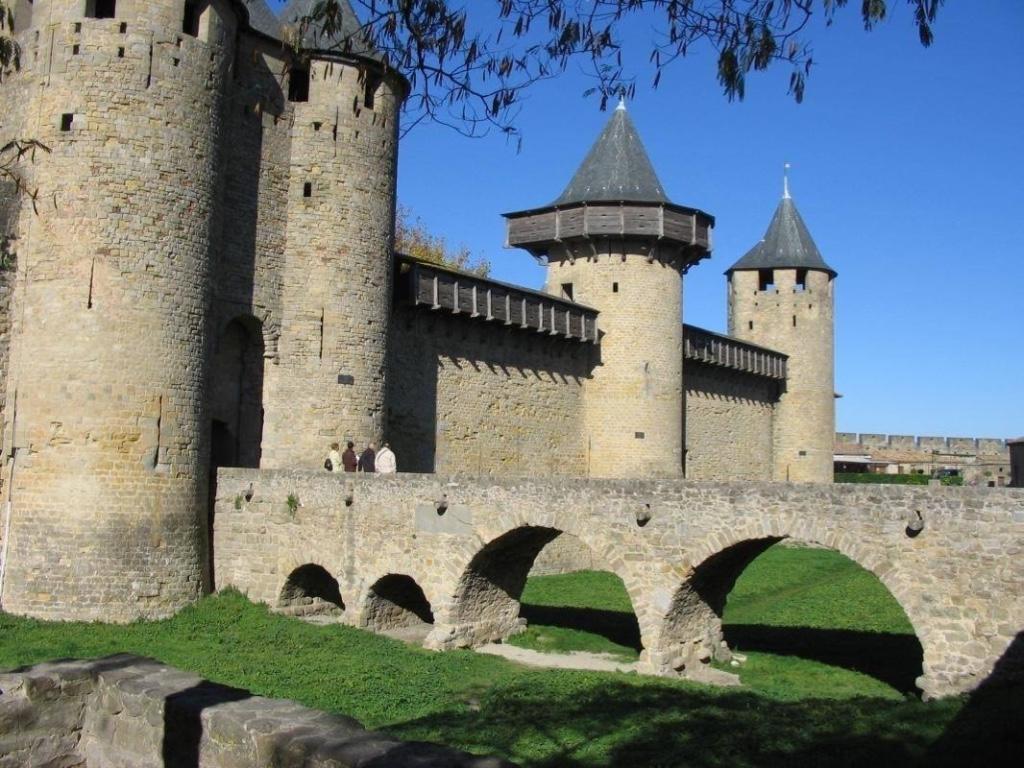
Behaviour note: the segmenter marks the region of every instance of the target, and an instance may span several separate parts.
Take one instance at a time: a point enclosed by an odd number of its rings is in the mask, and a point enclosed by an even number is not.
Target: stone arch
[[[785,539],[815,543],[840,553],[876,577],[905,612],[923,649],[926,643],[920,632],[921,621],[913,615],[913,601],[908,598],[907,583],[895,566],[870,548],[830,531],[819,530],[805,521],[792,526],[777,520],[768,526],[754,525],[738,528],[727,536],[719,532],[701,541],[690,553],[691,568],[688,576],[675,592],[662,624],[657,654],[651,656],[658,672],[692,672],[712,660],[726,661],[732,656],[725,639],[721,621],[726,599],[738,578],[750,563],[771,546]]]
[[[211,460],[214,467],[230,466],[259,468],[262,450],[264,363],[265,346],[262,323],[251,315],[239,315],[228,321],[216,336],[209,390],[209,402],[212,425],[212,451]]]
[[[433,609],[422,588],[413,577],[405,574],[389,573],[376,581],[368,590],[364,600],[359,625],[373,631],[382,632],[398,632],[402,634],[427,632],[434,622]]]
[[[341,595],[338,581],[324,568],[316,564],[310,563],[298,567],[290,573],[280,592],[276,608],[281,613],[297,616],[340,616],[345,610],[345,605]]]
[[[552,520],[546,525],[523,522],[492,539],[475,553],[462,570],[447,617],[451,624],[445,637],[437,636],[435,644],[441,647],[474,646],[505,638],[521,629],[525,622],[520,616],[520,598],[533,565],[542,549],[564,533],[569,533],[592,550],[604,565],[603,569],[613,573],[623,581],[638,620],[642,646],[643,628],[634,581],[628,573],[619,573],[620,561],[605,548],[600,550],[580,532],[561,528]]]

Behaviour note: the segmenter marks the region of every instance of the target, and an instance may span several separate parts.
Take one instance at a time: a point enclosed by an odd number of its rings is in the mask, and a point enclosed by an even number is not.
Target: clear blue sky
[[[728,103],[715,82],[714,56],[703,50],[674,65],[654,92],[641,80],[630,110],[668,194],[678,203],[701,208],[716,216],[715,252],[685,277],[685,321],[715,330],[725,331],[725,269],[761,237],[780,196],[783,162],[790,161],[792,194],[827,262],[836,269],[836,341],[837,429],[849,431],[929,435],[1012,437],[1024,434],[1024,3],[1016,0],[948,0],[937,19],[935,45],[925,50],[918,43],[908,4],[891,0],[891,18],[870,33],[862,31],[856,2],[840,14],[834,27],[813,32],[816,65],[801,106],[786,95],[787,68],[750,76],[745,102]],[[434,231],[489,258],[496,278],[538,288],[544,273],[524,251],[505,250],[502,212],[547,204],[560,193],[608,117],[583,95],[589,81],[575,71],[531,90],[517,123],[524,137],[521,151],[498,135],[472,141],[440,126],[420,125],[402,141],[399,165],[399,195]],[[625,53],[641,67],[647,55],[643,25],[637,25]]]

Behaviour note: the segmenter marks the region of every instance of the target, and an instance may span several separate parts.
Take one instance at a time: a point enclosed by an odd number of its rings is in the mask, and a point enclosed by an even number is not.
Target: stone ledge
[[[251,767],[364,768],[515,768],[512,764],[498,758],[477,757],[435,744],[402,741],[365,729],[353,718],[320,712],[291,701],[265,698],[215,683],[143,657],[118,655],[91,661],[58,661],[0,674],[0,767],[70,766],[201,765],[219,768]]]

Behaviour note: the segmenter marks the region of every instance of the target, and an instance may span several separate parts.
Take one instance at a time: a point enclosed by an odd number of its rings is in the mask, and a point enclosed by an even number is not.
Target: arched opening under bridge
[[[341,595],[338,581],[322,566],[314,564],[305,564],[292,571],[281,590],[277,606],[278,611],[287,615],[303,617],[339,617],[345,612],[345,605]]]
[[[578,537],[553,528],[526,525],[510,531],[490,542],[475,555],[463,575],[456,596],[455,623],[461,627],[471,627],[474,645],[494,641],[507,640],[514,645],[542,652],[581,651],[613,655],[617,662],[634,662],[642,648],[640,630],[633,606],[622,579],[608,568],[603,559]]]
[[[412,577],[404,574],[389,574],[376,581],[368,590],[363,609],[360,625],[370,630],[416,642],[422,641],[429,632],[434,622],[432,607],[421,587]]]
[[[837,689],[872,691],[877,683],[901,693],[918,693],[916,680],[922,673],[923,649],[902,606],[879,576],[833,548],[776,536],[741,540],[704,559],[677,592],[664,624],[663,637],[671,667],[681,670],[714,661],[734,663],[730,668],[744,678],[773,677],[769,685],[800,687],[803,676],[827,677]],[[875,679],[857,681],[857,674]]]

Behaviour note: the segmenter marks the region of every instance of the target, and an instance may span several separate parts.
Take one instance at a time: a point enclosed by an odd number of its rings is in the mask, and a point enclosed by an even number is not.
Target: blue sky
[[[908,4],[891,0],[890,19],[868,34],[858,21],[858,2],[838,15],[835,26],[814,30],[815,67],[802,105],[786,95],[788,71],[783,67],[749,78],[745,102],[727,102],[716,83],[714,56],[699,50],[666,72],[657,91],[647,87],[643,76],[629,109],[667,192],[678,203],[702,208],[717,217],[714,255],[686,275],[684,320],[718,331],[726,329],[724,270],[762,236],[780,195],[783,162],[792,162],[791,192],[827,262],[836,269],[836,341],[837,429],[850,431],[930,435],[1012,437],[1024,434],[1024,31],[1024,2],[1000,0],[948,1],[939,14],[932,48],[919,46]],[[504,249],[503,212],[547,204],[560,193],[609,116],[582,93],[590,84],[580,72],[572,71],[531,90],[516,124],[524,135],[521,150],[498,135],[469,140],[442,126],[419,125],[401,143],[398,196],[436,232],[491,259],[495,278],[539,288],[544,273],[525,252]],[[625,52],[641,71],[648,52],[644,25],[632,27]]]

